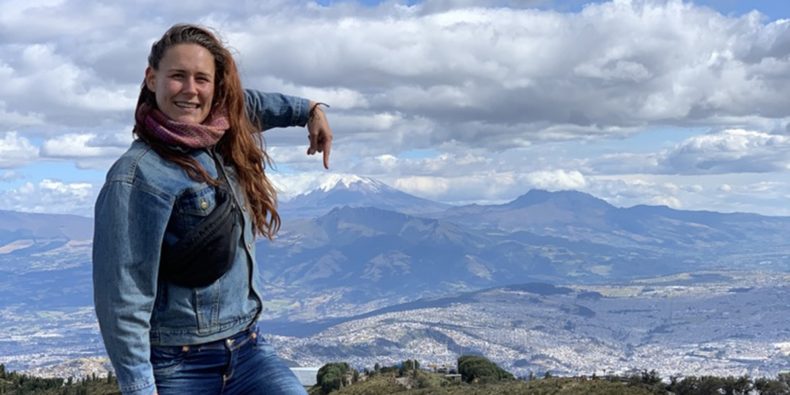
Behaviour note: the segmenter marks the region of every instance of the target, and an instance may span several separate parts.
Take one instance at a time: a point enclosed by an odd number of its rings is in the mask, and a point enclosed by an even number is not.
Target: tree
[[[661,383],[661,378],[659,374],[654,370],[650,370],[649,373],[646,369],[641,372],[640,382],[649,386],[653,386]]]
[[[410,371],[412,372],[416,372],[419,368],[420,365],[418,361],[409,359],[410,360],[407,360],[403,361],[398,369],[398,375],[401,377],[405,375],[405,373]]]
[[[790,372],[782,372],[784,373],[779,373],[777,376],[777,381],[784,384],[786,387],[790,388]]]
[[[715,394],[719,393],[719,390],[723,389],[723,381],[721,378],[713,376],[701,376],[699,382],[699,387],[698,391],[702,394]]]
[[[317,381],[317,385],[319,385],[323,394],[328,394],[333,391],[342,388],[344,384],[344,378],[350,370],[350,366],[345,362],[335,362],[331,363],[328,363],[319,369],[316,377]]]
[[[786,384],[781,381],[781,377],[775,380],[762,377],[754,380],[754,387],[760,395],[784,395],[790,392],[790,385]]]
[[[724,392],[724,395],[744,395],[749,393],[751,389],[751,381],[747,374],[743,376],[739,377],[728,376],[722,379],[722,388]]]
[[[360,376],[359,372],[355,369],[353,370],[352,379],[352,383],[355,383],[359,381],[360,377]]]
[[[458,358],[458,371],[465,382],[489,382],[507,379],[512,381],[515,377],[510,373],[502,369],[494,363],[482,356],[468,355],[464,355]]]

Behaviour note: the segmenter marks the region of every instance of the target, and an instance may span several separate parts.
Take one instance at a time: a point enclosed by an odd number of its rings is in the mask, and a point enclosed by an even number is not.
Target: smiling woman
[[[255,234],[273,237],[280,225],[275,190],[264,171],[269,159],[259,140],[261,130],[273,127],[307,126],[310,145],[307,154],[323,153],[326,168],[333,135],[319,104],[302,98],[242,89],[233,56],[209,30],[193,25],[175,25],[152,47],[136,110],[134,132],[138,138],[109,171],[95,206],[93,263],[94,299],[102,336],[123,394],[190,394],[194,393],[253,394],[305,394],[303,387],[260,334],[256,325],[262,311],[261,280],[255,258]]]

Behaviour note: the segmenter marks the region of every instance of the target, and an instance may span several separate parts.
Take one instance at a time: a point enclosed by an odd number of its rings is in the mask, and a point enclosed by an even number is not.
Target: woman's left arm
[[[276,93],[269,93],[245,88],[245,101],[247,113],[253,123],[262,131],[275,127],[307,126],[309,143],[307,154],[323,153],[323,165],[328,170],[333,134],[325,114],[321,108],[319,103],[303,98]]]
[[[310,107],[310,101],[304,98],[276,93],[263,92],[250,89],[245,89],[245,101],[247,113],[253,123],[262,131],[277,127],[306,126],[309,117]]]

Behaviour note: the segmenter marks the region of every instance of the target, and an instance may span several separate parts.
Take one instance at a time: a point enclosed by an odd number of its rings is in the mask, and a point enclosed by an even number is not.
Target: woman
[[[261,310],[261,281],[255,259],[255,234],[272,238],[279,227],[275,190],[263,169],[268,157],[260,147],[258,132],[266,128],[308,124],[310,145],[307,154],[322,152],[327,169],[332,133],[318,104],[296,97],[242,90],[233,56],[211,32],[195,25],[175,25],[152,47],[135,115],[134,134],[138,137],[124,155],[111,167],[95,207],[95,227],[93,257],[94,295],[96,311],[105,345],[123,394],[175,394],[305,394],[303,387],[256,330]]]

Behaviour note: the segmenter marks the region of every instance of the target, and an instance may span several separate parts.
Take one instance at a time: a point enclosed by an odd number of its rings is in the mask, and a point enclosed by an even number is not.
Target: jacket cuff
[[[142,380],[140,380],[128,383],[123,383],[119,381],[120,392],[124,395],[150,395],[156,393],[156,388],[155,383],[153,377]]]
[[[309,119],[309,100],[305,98],[298,97],[292,96],[291,99],[293,102],[293,115],[292,122],[295,126],[299,126],[304,127]]]

